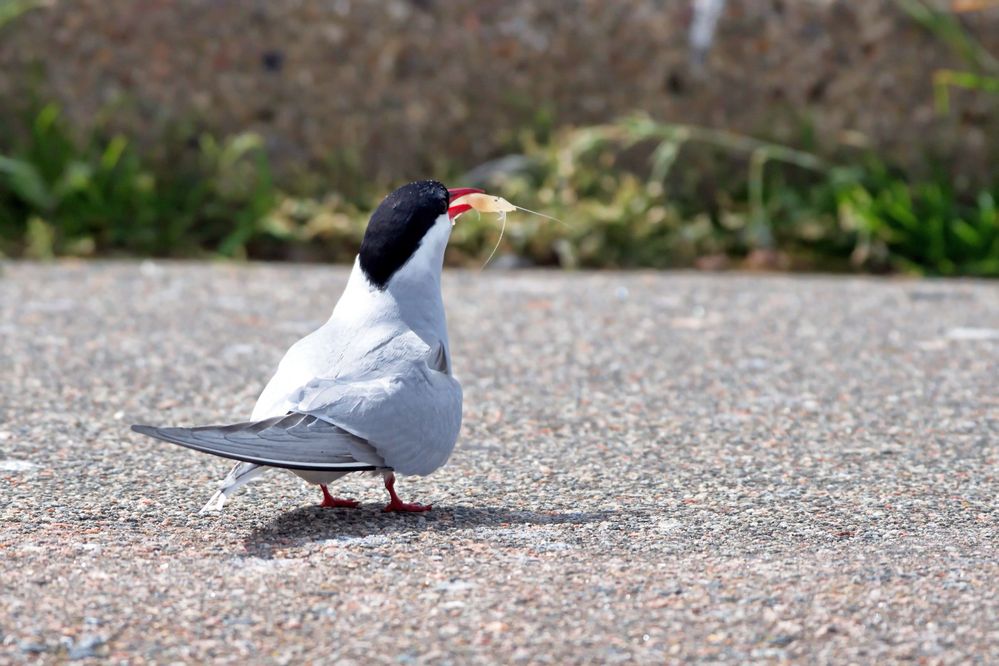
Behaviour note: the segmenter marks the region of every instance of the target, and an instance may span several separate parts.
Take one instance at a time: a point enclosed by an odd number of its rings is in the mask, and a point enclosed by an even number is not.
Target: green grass
[[[536,264],[569,267],[685,267],[705,260],[738,265],[760,255],[778,259],[769,264],[808,269],[999,277],[999,181],[960,187],[940,169],[919,176],[894,167],[876,155],[845,147],[838,159],[734,133],[689,125],[663,124],[640,114],[608,125],[558,130],[550,110],[541,108],[533,125],[511,140],[512,150],[522,155],[519,167],[483,184],[517,204],[563,219],[564,224],[520,213],[511,214],[501,249]],[[0,126],[0,255],[43,259],[58,256],[224,257],[336,261],[349,261],[357,251],[369,213],[393,183],[369,183],[362,178],[357,155],[346,148],[332,154],[324,168],[288,175],[277,185],[258,136],[164,138],[154,158],[137,148],[129,137],[105,133],[100,127],[82,139],[72,134],[54,105],[34,109],[19,134]],[[958,17],[923,0],[895,0],[901,11],[956,55],[963,65],[932,73],[938,113],[949,116],[953,88],[981,95],[994,110],[999,98],[999,62],[965,30]],[[500,230],[496,219],[467,214],[455,228],[447,257],[450,263],[478,265],[490,254]],[[0,0],[0,26],[41,4],[35,0]],[[452,177],[462,172],[454,164],[446,170]]]
[[[511,237],[512,249],[537,260],[595,267],[664,267],[689,265],[699,257],[721,254],[737,260],[759,250],[783,254],[791,266],[840,270],[902,271],[922,274],[999,276],[999,219],[996,214],[999,185],[961,193],[944,176],[926,180],[913,179],[869,155],[855,155],[850,164],[831,163],[811,154],[724,131],[657,123],[640,116],[615,124],[565,132],[550,146],[535,146],[527,151],[535,166],[494,185],[497,192],[529,208],[539,209],[573,223],[570,231],[540,220],[525,220],[523,233]],[[685,169],[687,160],[709,165],[708,169]]]
[[[914,179],[869,155],[857,155],[848,164],[832,163],[813,154],[745,136],[693,126],[661,124],[641,115],[617,123],[579,129],[524,136],[522,167],[485,185],[515,203],[563,219],[564,224],[521,213],[511,214],[502,249],[539,265],[600,268],[685,267],[705,257],[727,256],[735,264],[761,250],[784,258],[783,264],[803,269],[893,271],[932,275],[999,276],[999,186],[962,192],[944,178]],[[292,196],[275,184],[259,139],[247,133],[222,140],[206,136],[175,149],[163,166],[145,157],[125,136],[95,134],[85,141],[74,140],[54,106],[46,106],[32,116],[29,131],[0,154],[0,251],[9,256],[33,257],[113,255],[173,257],[212,256],[349,261],[357,250],[369,214],[379,196]],[[450,263],[480,265],[497,240],[499,225],[493,217],[467,214],[455,228],[448,257]],[[357,180],[344,168],[341,182]]]
[[[0,250],[7,254],[32,256],[110,254],[190,256],[205,252],[233,256],[247,255],[247,245],[264,232],[259,223],[274,207],[277,196],[259,140],[253,135],[240,135],[222,142],[204,136],[190,155],[179,156],[175,168],[154,169],[125,136],[102,137],[97,133],[83,145],[72,138],[56,107],[49,105],[40,110],[29,124],[28,134],[0,156]]]

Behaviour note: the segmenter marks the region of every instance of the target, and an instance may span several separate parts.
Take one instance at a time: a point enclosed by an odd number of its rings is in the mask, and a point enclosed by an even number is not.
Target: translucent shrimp
[[[501,245],[504,236],[508,212],[514,212],[518,210],[552,220],[566,227],[571,228],[568,224],[557,218],[513,204],[501,197],[480,193],[472,193],[461,197],[461,201],[480,214],[489,213],[497,214],[501,223],[500,233],[495,245],[480,270],[485,268],[493,258]]]

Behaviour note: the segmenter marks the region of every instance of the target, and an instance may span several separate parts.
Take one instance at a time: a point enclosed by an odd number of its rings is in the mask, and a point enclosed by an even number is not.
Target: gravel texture
[[[69,263],[47,265],[4,265],[0,290],[0,662],[432,663],[658,663],[685,660],[834,663],[917,660],[921,663],[999,662],[999,562],[996,555],[999,436],[999,286],[990,283],[745,275],[447,272],[445,282],[456,371],[465,384],[465,428],[451,463],[432,477],[400,480],[402,499],[434,503],[429,515],[382,515],[385,495],[377,479],[359,475],[336,489],[363,502],[361,509],[318,509],[319,492],[291,475],[274,472],[236,496],[221,516],[196,513],[228,467],[226,462],[132,434],[130,422],[193,424],[243,419],[286,346],[323,321],[347,278],[344,268],[252,265]]]

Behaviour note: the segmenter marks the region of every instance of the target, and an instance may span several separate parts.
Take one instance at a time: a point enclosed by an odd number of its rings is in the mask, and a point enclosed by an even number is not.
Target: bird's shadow
[[[396,533],[442,532],[480,528],[506,528],[519,525],[577,525],[607,521],[615,515],[615,511],[579,512],[540,512],[508,509],[496,507],[476,507],[456,505],[434,509],[427,513],[413,514],[382,513],[367,507],[359,509],[326,509],[315,506],[303,507],[281,514],[269,522],[254,529],[243,539],[247,555],[270,559],[277,550],[313,542],[330,540],[346,542],[367,537],[376,537]]]

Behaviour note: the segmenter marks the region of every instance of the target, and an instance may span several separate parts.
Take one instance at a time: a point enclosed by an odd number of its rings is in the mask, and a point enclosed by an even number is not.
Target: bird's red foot
[[[423,505],[416,503],[403,503],[396,498],[391,501],[383,508],[383,512],[423,512],[431,510],[432,506],[430,505]]]
[[[415,503],[403,503],[394,490],[395,476],[391,473],[386,473],[384,478],[385,480],[385,487],[390,495],[390,502],[384,507],[383,512],[423,512],[431,510],[432,505],[423,505]]]
[[[330,494],[326,485],[321,484],[320,486],[323,493],[323,500],[319,507],[326,507],[358,508],[359,504],[356,500],[349,499],[335,498]]]

